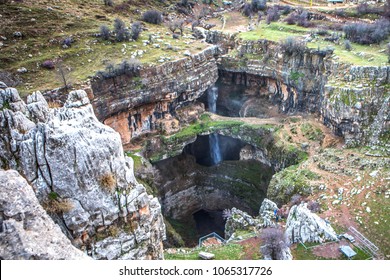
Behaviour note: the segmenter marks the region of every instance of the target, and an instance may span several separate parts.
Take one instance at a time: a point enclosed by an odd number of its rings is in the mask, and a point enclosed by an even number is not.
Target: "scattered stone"
[[[202,259],[206,260],[210,260],[215,258],[215,255],[211,253],[200,251],[202,252],[199,252],[198,256]]]
[[[17,31],[18,32],[14,32],[13,35],[14,37],[19,38],[23,37],[23,34],[21,32]]]
[[[182,53],[186,56],[191,56],[191,55],[190,51],[187,50]]]
[[[332,205],[335,205],[340,204],[340,200],[336,199],[338,200],[334,200],[332,203]]]
[[[369,213],[371,213],[371,211],[370,207],[366,207],[366,211]]]
[[[372,177],[377,177],[377,175],[379,171],[380,170],[376,170],[374,171],[373,171],[370,173],[368,174]]]
[[[17,69],[17,72],[20,73],[25,73],[29,71],[24,67]]]

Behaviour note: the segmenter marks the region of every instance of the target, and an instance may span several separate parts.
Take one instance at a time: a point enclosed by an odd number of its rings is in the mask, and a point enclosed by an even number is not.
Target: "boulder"
[[[70,241],[62,232],[59,226],[53,222],[53,221],[40,204],[34,193],[33,189],[21,175],[17,171],[11,170],[5,171],[0,169],[0,207],[1,211],[0,222],[0,259],[64,259],[90,259],[87,255],[72,245]]]
[[[132,159],[124,156],[120,135],[109,127],[98,121],[85,91],[79,90],[70,92],[63,108],[50,109],[41,94],[37,92],[27,98],[27,106],[20,98],[16,90],[11,88],[0,89],[0,102],[5,108],[0,113],[0,130],[3,136],[0,140],[0,168],[16,168],[36,190],[36,195],[42,205],[50,206],[51,200],[67,200],[71,206],[64,209],[58,209],[57,205],[49,207],[64,232],[80,247],[88,246],[94,248],[88,252],[92,257],[105,259],[118,258],[163,259],[162,242],[165,237],[165,227],[161,213],[161,207],[157,200],[148,196],[144,187],[137,182],[134,176]],[[118,227],[118,236],[113,236],[109,231],[99,232],[99,242],[94,243],[94,237],[100,229],[107,229],[111,227]],[[109,251],[114,247],[120,247],[119,254]]]
[[[286,226],[286,234],[289,239],[291,243],[302,242],[314,242],[321,243],[325,241],[334,241],[338,240],[337,235],[332,227],[326,221],[310,211],[307,207],[307,203],[303,203],[299,205],[294,205],[291,209],[288,216]]]
[[[232,208],[229,216],[226,221],[225,226],[225,238],[228,239],[234,239],[235,237],[234,233],[238,230],[253,231],[257,226],[261,224],[261,220],[254,218],[247,213],[238,209],[234,208]]]
[[[259,210],[259,214],[262,219],[263,219],[263,224],[262,222],[263,227],[274,227],[276,226],[275,219],[275,211],[279,211],[278,210],[277,204],[272,201],[266,198],[263,201]]]

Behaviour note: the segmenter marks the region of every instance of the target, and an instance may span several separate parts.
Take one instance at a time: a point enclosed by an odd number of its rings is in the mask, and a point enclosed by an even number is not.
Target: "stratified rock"
[[[331,226],[321,218],[309,210],[306,203],[303,203],[299,205],[294,205],[291,209],[288,216],[286,226],[286,232],[287,236],[292,243],[301,242],[317,242],[321,243],[328,240],[338,240],[337,235]]]
[[[17,171],[11,170],[8,171],[0,170],[0,207],[1,211],[0,222],[0,259],[88,259],[89,257],[81,251],[75,248],[62,232],[59,226],[55,224],[42,207],[36,197],[32,188],[23,177],[20,176]]]
[[[27,107],[19,97],[15,89],[6,88],[5,90],[0,90],[2,103],[8,105],[0,113],[0,128],[3,136],[0,140],[0,146],[5,148],[0,152],[2,166],[16,168],[36,189],[36,194],[41,203],[47,204],[48,200],[53,198],[70,202],[73,208],[66,211],[54,211],[54,215],[67,236],[71,236],[75,244],[91,247],[88,253],[96,258],[108,259],[115,258],[163,259],[162,242],[165,237],[165,226],[162,218],[160,205],[157,200],[147,194],[145,188],[136,181],[133,172],[133,160],[124,156],[119,134],[97,120],[85,91],[74,91],[70,93],[64,107],[50,110],[40,94],[36,93],[29,97]],[[118,236],[112,236],[107,227],[118,227]],[[121,247],[117,255],[111,248]],[[94,238],[99,230],[99,243]]]

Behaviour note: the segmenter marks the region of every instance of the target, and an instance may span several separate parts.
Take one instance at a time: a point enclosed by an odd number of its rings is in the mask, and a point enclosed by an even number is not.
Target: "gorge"
[[[278,41],[259,36],[250,40],[254,18],[250,17],[245,31],[216,30],[187,24],[179,39],[158,25],[145,24],[141,38],[122,43],[105,42],[99,35],[93,38],[93,50],[84,53],[97,53],[99,47],[118,48],[129,62],[112,64],[71,88],[66,86],[58,90],[36,91],[29,95],[0,79],[0,179],[2,187],[0,194],[0,259],[141,259],[150,260],[182,258],[179,248],[196,252],[200,238],[213,232],[244,250],[246,241],[255,243],[257,255],[253,258],[269,258],[260,249],[260,235],[268,229],[281,228],[292,246],[281,253],[281,259],[299,258],[299,242],[339,241],[339,234],[356,227],[376,242],[381,252],[371,258],[389,259],[388,240],[385,236],[389,194],[390,68],[389,64],[363,65],[341,61],[333,48],[305,45],[298,39],[288,37]],[[241,6],[233,0],[234,4],[206,17],[209,22],[228,21],[227,14],[242,19]],[[317,42],[320,35],[313,31],[302,36],[305,43]],[[158,63],[136,63],[136,58],[154,59],[158,52]],[[271,32],[287,32],[289,25],[283,23]],[[313,13],[311,20],[324,16],[324,12]],[[261,22],[256,28],[274,28]],[[119,12],[109,7],[108,17]],[[51,239],[43,235],[49,231]],[[164,21],[171,21],[165,14]]]

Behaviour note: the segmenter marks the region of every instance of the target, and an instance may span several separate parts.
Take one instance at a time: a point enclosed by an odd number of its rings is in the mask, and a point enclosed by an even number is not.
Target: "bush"
[[[113,6],[114,2],[113,4],[113,0],[103,0],[105,6]]]
[[[267,6],[266,0],[252,0],[251,3],[251,7],[254,12],[261,11],[259,10],[263,11],[266,10]]]
[[[339,41],[341,37],[341,35],[335,32],[334,31],[331,35],[323,39],[326,41],[332,42],[338,44]]]
[[[122,63],[116,66],[112,65],[111,63],[107,65],[105,71],[101,71],[97,72],[97,76],[103,79],[107,79],[114,78],[117,76],[124,75],[128,75],[134,77],[139,75],[139,69],[141,65],[140,61],[136,59],[129,59],[131,60],[126,60],[122,61]]]
[[[148,10],[150,11],[146,11],[142,16],[142,20],[149,23],[154,24],[160,24],[162,21],[162,16],[161,12],[160,12],[156,10]]]
[[[42,69],[43,68],[48,69],[50,70],[55,68],[55,62],[52,60],[47,60],[45,61],[41,64]]]
[[[349,40],[345,40],[344,42],[344,46],[347,51],[351,51],[352,50],[352,46],[350,41]]]
[[[100,27],[100,34],[101,38],[105,40],[109,40],[110,38],[111,31],[110,30],[108,26],[104,25],[103,25],[101,26]]]
[[[269,24],[272,22],[279,20],[280,16],[279,11],[277,7],[274,6],[272,7],[267,10],[267,14],[266,23]]]
[[[71,47],[71,46],[74,41],[71,37],[69,37],[65,38],[62,42],[62,46]]]
[[[292,206],[293,205],[299,205],[303,199],[301,195],[297,194],[294,194],[291,198],[290,202]]]
[[[131,37],[133,40],[137,40],[139,37],[142,31],[142,24],[139,22],[134,22],[131,27]]]
[[[293,37],[289,37],[281,43],[281,47],[284,52],[288,55],[298,54],[301,55],[305,52],[306,48],[306,44],[302,41]]]
[[[319,212],[321,208],[319,203],[316,201],[312,201],[314,200],[308,202],[308,209],[315,213],[318,213]]]
[[[279,228],[265,228],[262,232],[260,237],[263,245],[261,246],[260,250],[263,256],[271,258],[273,260],[278,260],[282,259],[282,255],[283,251],[289,247],[289,245],[285,235],[284,234],[283,230]]]
[[[124,22],[121,19],[117,18],[114,21],[114,30],[116,41],[119,42],[128,41],[130,38],[130,33],[126,27]]]
[[[107,174],[102,175],[100,179],[100,183],[102,188],[110,193],[114,191],[116,186],[116,180],[115,176],[111,173],[107,173]]]
[[[368,44],[379,43],[387,39],[390,34],[390,22],[385,19],[378,20],[373,24],[369,24],[357,23],[349,24],[344,26],[343,30],[345,34],[345,38],[353,42],[361,44]]]
[[[298,21],[297,24],[298,26],[307,27],[309,26],[308,19],[308,12],[304,10],[303,10],[298,17]]]
[[[246,3],[243,8],[242,12],[245,16],[250,17],[252,14],[252,5],[250,3]]]

